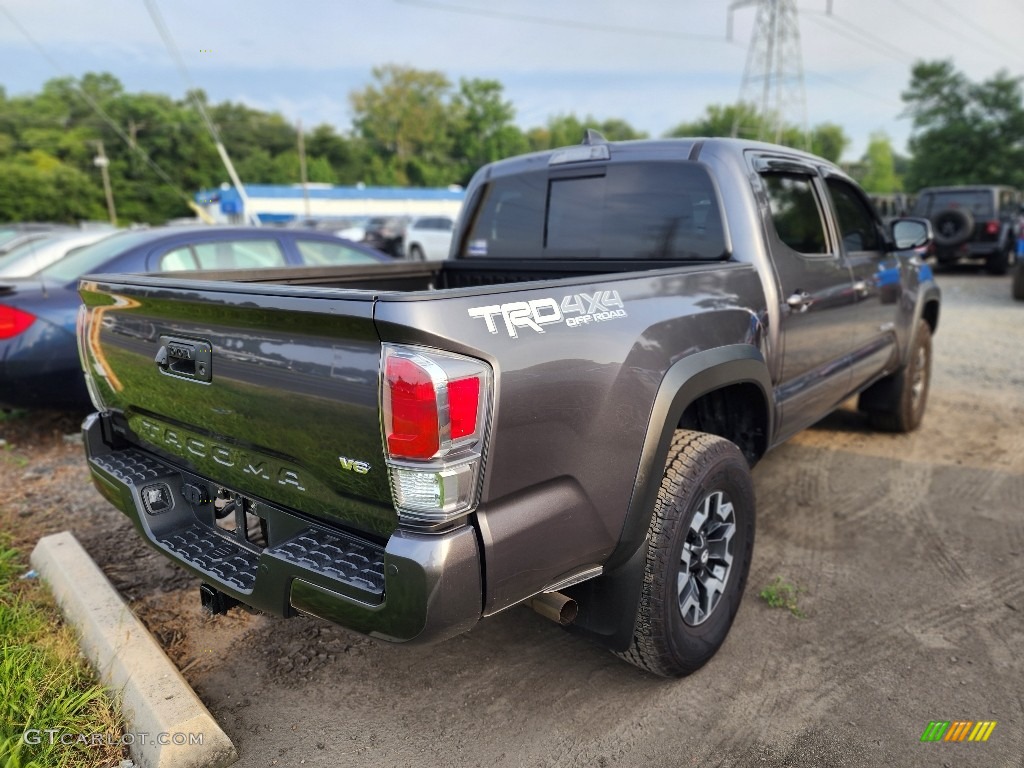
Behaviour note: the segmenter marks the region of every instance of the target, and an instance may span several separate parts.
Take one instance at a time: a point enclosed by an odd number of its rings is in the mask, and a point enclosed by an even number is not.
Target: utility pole
[[[98,140],[94,143],[97,145],[97,154],[93,161],[96,166],[100,168],[102,177],[107,206],[109,216],[111,224],[116,227],[117,223],[116,213],[108,169],[109,164],[109,160],[105,154],[104,146],[102,140]]]
[[[733,12],[739,8],[755,5],[757,12],[740,89],[739,102],[732,130],[732,137],[740,136],[743,128],[740,124],[743,105],[758,107],[761,119],[756,139],[780,142],[788,119],[798,125],[802,133],[804,148],[809,149],[804,81],[797,9],[795,0],[735,0],[730,4],[727,32],[731,40]]]
[[[311,210],[308,186],[307,169],[302,123],[300,118],[297,122],[297,131],[298,151],[300,167],[300,175],[303,191],[305,216],[308,220],[311,216]]]

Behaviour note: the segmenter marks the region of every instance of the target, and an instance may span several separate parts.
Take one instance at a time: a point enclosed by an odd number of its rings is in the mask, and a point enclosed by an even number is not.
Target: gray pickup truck
[[[689,674],[706,662],[726,638],[744,590],[754,542],[755,504],[750,469],[765,452],[859,393],[859,406],[879,428],[906,432],[918,426],[925,407],[941,295],[920,256],[931,242],[928,221],[901,218],[884,227],[862,191],[838,168],[814,156],[771,145],[717,138],[610,143],[590,131],[581,145],[495,162],[474,175],[447,261],[236,273],[89,276],[81,282],[80,350],[96,412],[83,424],[88,462],[96,486],[157,550],[201,578],[203,605],[215,613],[239,603],[278,616],[310,614],[388,641],[434,641],[468,630],[483,618],[524,602],[646,669],[665,676]]]

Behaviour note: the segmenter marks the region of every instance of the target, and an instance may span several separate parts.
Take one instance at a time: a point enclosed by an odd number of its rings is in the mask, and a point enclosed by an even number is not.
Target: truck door
[[[852,276],[827,225],[824,189],[817,171],[794,163],[768,160],[757,163],[761,184],[769,209],[766,231],[780,289],[783,360],[776,391],[781,408],[778,438],[783,439],[826,415],[848,396],[850,389],[849,355],[852,345],[850,324],[855,302]]]
[[[839,177],[828,176],[826,182],[834,213],[842,253],[853,275],[853,289],[857,310],[850,324],[853,346],[853,357],[851,361],[851,389],[857,389],[882,372],[894,359],[897,350],[896,325],[899,298],[901,294],[900,261],[888,249],[887,241],[876,214],[856,187]]]

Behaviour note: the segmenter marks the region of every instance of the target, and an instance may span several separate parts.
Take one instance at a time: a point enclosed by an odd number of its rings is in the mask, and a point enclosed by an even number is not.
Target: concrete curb
[[[32,566],[47,583],[67,619],[80,635],[81,649],[96,669],[102,683],[119,695],[128,737],[135,741],[129,748],[138,768],[223,768],[239,758],[233,744],[155,640],[132,613],[104,575],[69,531],[41,538],[31,555]],[[202,744],[188,743],[201,737]]]

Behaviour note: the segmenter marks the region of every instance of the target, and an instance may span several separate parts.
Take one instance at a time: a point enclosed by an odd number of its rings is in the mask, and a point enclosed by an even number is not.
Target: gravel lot
[[[510,609],[451,642],[428,648],[390,647],[310,619],[280,620],[241,612],[205,621],[199,611],[197,583],[143,545],[126,520],[92,490],[74,434],[79,416],[38,412],[0,422],[0,521],[28,548],[40,534],[70,528],[167,649],[240,750],[240,766],[947,766],[1024,766],[1024,304],[1011,301],[1008,279],[962,271],[938,275],[944,291],[928,414],[920,431],[908,437],[870,433],[852,408],[839,411],[770,454],[754,471],[759,507],[757,542],[746,597],[724,649],[698,674],[676,682],[652,678],[523,608]],[[922,743],[918,740],[930,720],[996,720],[998,724],[987,743]],[[777,577],[797,586],[802,619],[765,603],[757,593]]]

